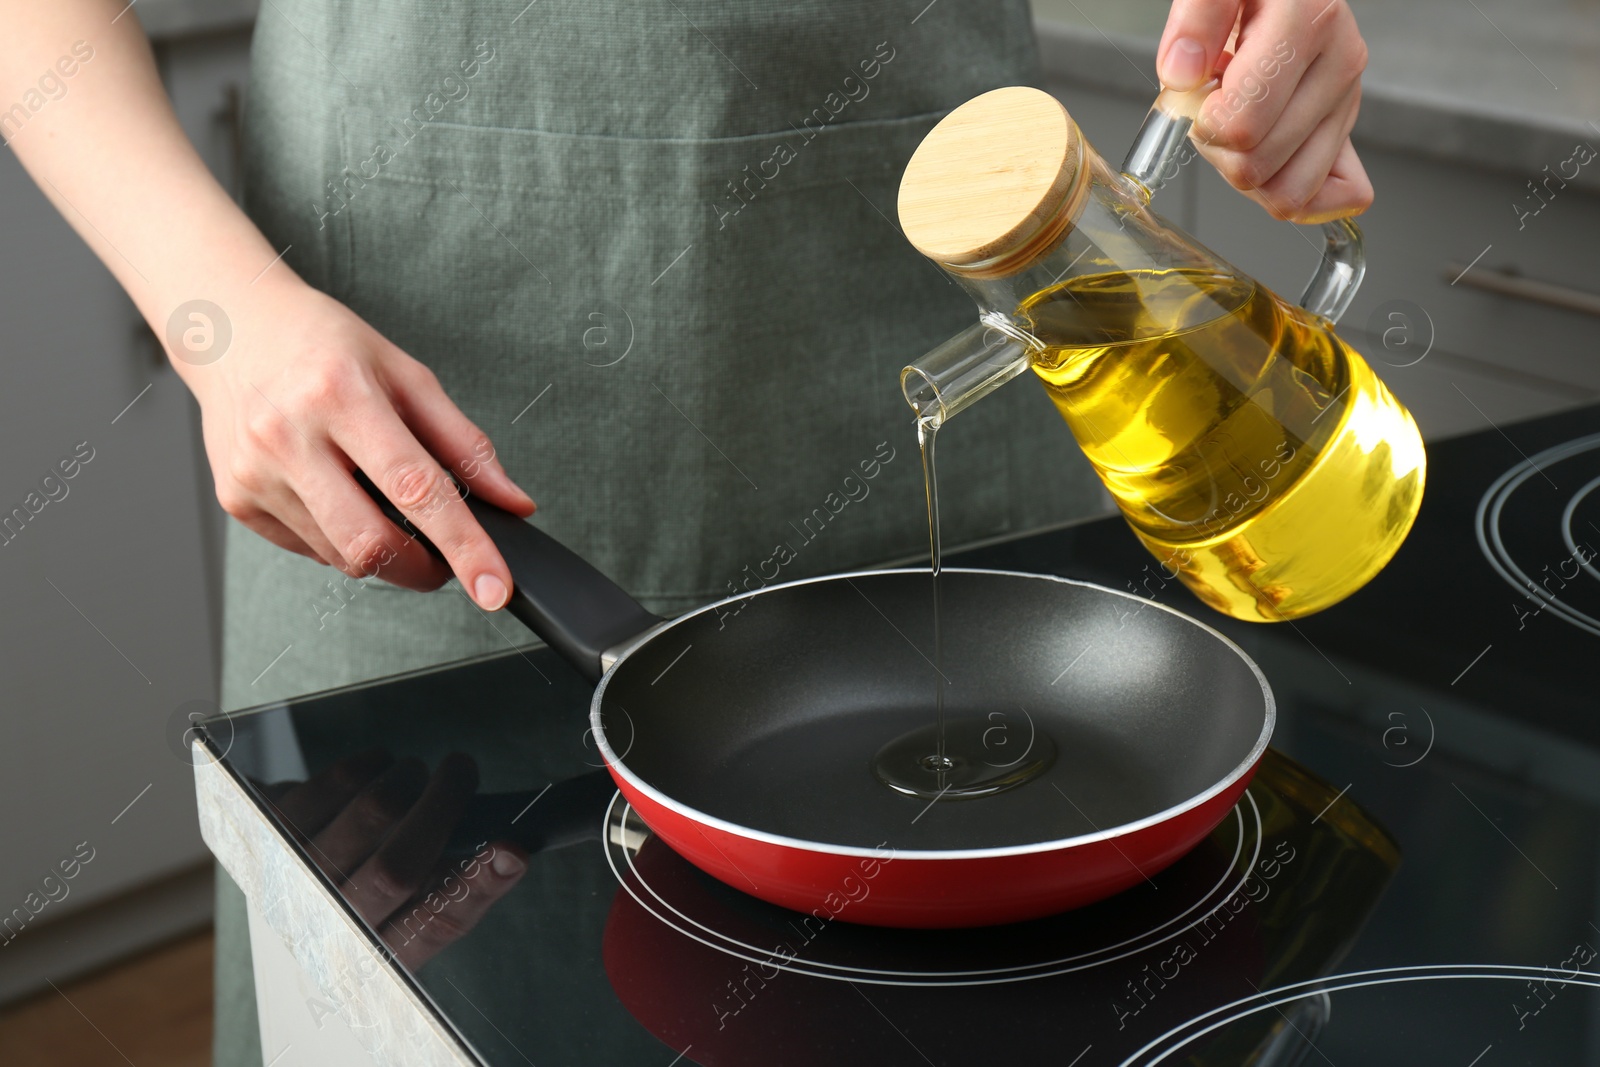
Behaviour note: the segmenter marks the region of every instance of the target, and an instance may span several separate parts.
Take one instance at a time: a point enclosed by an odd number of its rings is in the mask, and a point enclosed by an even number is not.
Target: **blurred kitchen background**
[[[0,154],[0,313],[6,356],[0,399],[0,514],[11,512],[65,456],[93,450],[62,499],[51,501],[0,546],[0,629],[6,681],[0,741],[0,919],[12,913],[62,859],[93,850],[66,895],[0,936],[0,1063],[118,1062],[183,1064],[208,1062],[211,862],[198,833],[183,733],[193,713],[215,706],[219,660],[221,515],[212,498],[195,406],[123,294],[7,153]],[[1433,441],[1595,400],[1600,386],[1600,160],[1571,169],[1600,136],[1600,4],[1593,0],[1352,0],[1371,52],[1355,139],[1378,195],[1366,217],[1368,279],[1340,329],[1372,362]],[[1046,79],[1104,156],[1118,161],[1156,91],[1154,61],[1166,0],[1035,0]],[[251,0],[139,0],[135,12],[151,35],[180,119],[216,173],[231,186],[236,178],[237,125],[256,3]],[[1158,210],[1245,270],[1292,296],[1318,256],[1317,231],[1274,222],[1200,161],[1160,194]]]

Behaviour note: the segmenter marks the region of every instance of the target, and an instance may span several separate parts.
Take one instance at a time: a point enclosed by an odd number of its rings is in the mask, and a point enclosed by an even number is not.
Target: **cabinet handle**
[[[238,84],[230,82],[223,89],[221,104],[212,112],[211,118],[224,132],[227,139],[229,171],[226,184],[234,194],[235,200],[239,199],[239,187],[243,173],[242,92]]]
[[[1453,284],[1457,283],[1484,291],[1600,317],[1600,295],[1555,283],[1525,277],[1512,270],[1498,270],[1490,268],[1473,268],[1456,263],[1446,264],[1442,277]]]
[[[133,344],[135,349],[142,353],[142,358],[149,361],[151,368],[158,371],[168,366],[165,350],[160,340],[155,333],[142,318],[136,318],[132,326]]]

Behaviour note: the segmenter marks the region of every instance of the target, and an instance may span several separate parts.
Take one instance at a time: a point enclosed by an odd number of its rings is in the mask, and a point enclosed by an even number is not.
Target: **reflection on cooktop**
[[[607,858],[613,873],[637,906],[686,937],[764,969],[883,985],[982,985],[1052,977],[1124,959],[1187,934],[1209,943],[1238,912],[1228,909],[1266,890],[1245,887],[1258,863],[1273,876],[1295,856],[1286,841],[1273,856],[1261,857],[1260,808],[1249,793],[1216,832],[1177,864],[1107,902],[1046,919],[1006,926],[928,932],[850,924],[848,897],[835,914],[800,914],[762,902],[706,876],[655,839],[619,793],[607,813]],[[863,877],[851,895],[858,901],[871,893],[871,880]],[[633,911],[619,899],[613,910]]]
[[[1286,982],[1312,982],[1335,965],[1355,937],[1400,859],[1393,841],[1349,800],[1277,752],[1269,752],[1246,797],[1202,845],[1174,866],[1109,901],[1046,919],[996,928],[929,932],[851,925],[847,912],[804,915],[762,903],[704,875],[654,839],[619,796],[606,814],[606,857],[621,886],[611,904],[603,950],[607,974],[622,1004],[657,1037],[703,1064],[875,1064],[909,1062],[905,1038],[932,1063],[1047,1062],[1094,1050],[1093,1063],[1112,1063],[1152,1041],[1198,1065],[1289,1064],[1314,1041],[1329,1006],[1314,983],[1287,999],[1283,1012],[1241,1012],[1220,1027],[1194,1026],[1214,1008]],[[816,1025],[818,1019],[852,1017],[867,1005],[894,1022],[894,1029],[863,1033]],[[1005,1021],[1001,1026],[973,1027],[973,1017]]]

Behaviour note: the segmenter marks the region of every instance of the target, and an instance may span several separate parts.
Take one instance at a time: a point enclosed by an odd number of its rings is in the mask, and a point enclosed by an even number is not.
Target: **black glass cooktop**
[[[1428,493],[1417,526],[1391,567],[1349,601],[1293,625],[1253,626],[1219,618],[1169,581],[1118,520],[1094,522],[965,553],[951,563],[1060,574],[1131,590],[1189,612],[1232,635],[1264,669],[1279,702],[1275,744],[1241,803],[1199,847],[1172,867],[1112,900],[1046,920],[982,930],[913,933],[816,920],[752,899],[702,874],[660,843],[611,787],[587,730],[588,686],[545,649],[512,652],[238,714],[212,726],[208,742],[415,986],[470,1053],[487,1065],[855,1064],[1274,1065],[1506,1065],[1600,1063],[1600,704],[1593,671],[1600,642],[1600,408],[1590,408],[1431,446]],[[342,877],[349,857],[370,854],[373,811],[415,815],[383,848],[384,864],[419,896],[401,900]],[[431,889],[438,913],[416,905]]]

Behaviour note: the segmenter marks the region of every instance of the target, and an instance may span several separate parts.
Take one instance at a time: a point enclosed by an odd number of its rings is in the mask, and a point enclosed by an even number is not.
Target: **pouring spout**
[[[1024,335],[1013,325],[996,321],[996,317],[986,316],[904,368],[901,374],[901,386],[906,399],[920,421],[935,429],[952,416],[1016,377],[1028,367],[1028,347],[1020,338]]]

